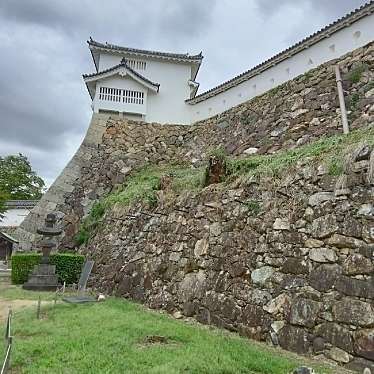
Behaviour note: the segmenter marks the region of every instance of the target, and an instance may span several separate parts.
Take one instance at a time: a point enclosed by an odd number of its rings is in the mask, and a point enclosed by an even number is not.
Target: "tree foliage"
[[[17,155],[11,155],[3,157],[0,157],[0,211],[2,206],[4,207],[4,200],[10,199],[17,200],[36,200],[41,198],[45,184],[42,178],[37,175],[35,171],[33,171],[29,161],[24,155],[19,154]]]
[[[0,190],[0,222],[3,219],[4,215],[3,213],[5,213],[6,209],[5,203],[9,198],[8,194],[7,194]]]

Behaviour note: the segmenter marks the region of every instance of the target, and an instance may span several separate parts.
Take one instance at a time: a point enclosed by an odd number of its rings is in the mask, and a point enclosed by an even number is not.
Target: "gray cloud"
[[[363,0],[342,0],[336,1],[332,0],[284,0],[280,1],[274,0],[256,0],[256,5],[261,14],[265,16],[268,16],[280,11],[284,8],[289,6],[296,7],[304,7],[311,8],[314,12],[322,15],[324,17],[328,19],[331,15],[334,19],[340,16],[342,16],[355,9],[363,5],[367,1]]]
[[[29,157],[33,165],[41,175],[51,182],[73,154],[83,137],[91,115],[90,100],[81,78],[81,74],[93,72],[93,64],[85,42],[89,36],[102,41],[143,48],[195,53],[203,50],[205,57],[199,76],[202,90],[212,87],[260,62],[365,2],[357,0],[234,0],[150,0],[143,2],[136,0],[63,0],[0,0],[0,100],[0,155],[22,152]]]

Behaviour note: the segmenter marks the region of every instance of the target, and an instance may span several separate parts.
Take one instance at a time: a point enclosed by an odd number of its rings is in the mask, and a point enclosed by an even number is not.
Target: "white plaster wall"
[[[4,217],[2,221],[0,221],[0,228],[3,227],[18,227],[23,221],[30,211],[30,209],[9,209],[4,213]]]
[[[118,75],[101,80],[97,82],[95,98],[94,99],[94,112],[98,114],[99,109],[133,113],[139,113],[143,115],[147,114],[147,95],[148,89],[131,78],[127,77],[122,77]],[[138,104],[124,103],[104,100],[100,100],[99,97],[100,87],[105,87],[121,89],[125,89],[139,91],[144,92],[144,104]]]
[[[206,100],[196,104],[190,105],[190,123],[205,119],[221,113],[230,108],[261,94],[318,66],[333,59],[340,57],[374,40],[374,14],[372,14],[333,34],[329,37],[272,67],[260,74],[228,90]],[[360,37],[358,38],[356,32],[360,32]],[[330,48],[334,44],[334,49]]]
[[[147,59],[138,59],[147,62],[147,66],[145,70],[138,70],[139,73],[153,82],[160,84],[159,93],[155,94],[149,92],[147,103],[147,114],[145,120],[148,122],[169,123],[186,124],[190,123],[190,108],[184,101],[189,98],[190,92],[190,88],[188,82],[191,77],[191,65],[183,63],[174,63],[166,61],[162,61]],[[124,55],[101,54],[99,64],[99,72],[119,64]]]

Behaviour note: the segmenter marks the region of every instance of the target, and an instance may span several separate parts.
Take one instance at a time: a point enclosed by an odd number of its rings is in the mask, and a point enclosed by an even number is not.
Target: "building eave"
[[[82,76],[92,100],[94,96],[94,90],[90,87],[90,83],[96,82],[96,81],[107,78],[114,75],[118,74],[122,71],[125,70],[127,74],[139,83],[157,94],[159,92],[160,84],[151,81],[147,78],[137,72],[126,64],[124,59],[121,63],[103,71],[95,73],[90,74],[86,74]]]
[[[203,56],[201,52],[197,55],[193,55],[177,53],[162,52],[158,51],[145,50],[133,48],[125,47],[107,43],[101,43],[94,40],[91,37],[87,42],[91,51],[98,51],[110,53],[116,53],[130,55],[136,57],[147,57],[164,60],[168,60],[177,62],[181,62],[194,64],[198,64],[200,65],[203,59]]]
[[[8,209],[31,209],[35,207],[39,201],[40,200],[7,200],[5,203],[5,207]]]
[[[19,242],[18,240],[14,238],[10,235],[0,231],[0,238],[2,238],[7,241],[13,244],[18,244]]]
[[[189,104],[195,104],[205,100],[238,85],[243,82],[246,81],[285,60],[295,55],[301,51],[308,48],[322,40],[329,37],[333,34],[367,16],[374,13],[374,0],[373,0],[356,9],[350,13],[341,18],[290,47],[258,65],[211,89],[198,95],[191,99],[185,100]]]

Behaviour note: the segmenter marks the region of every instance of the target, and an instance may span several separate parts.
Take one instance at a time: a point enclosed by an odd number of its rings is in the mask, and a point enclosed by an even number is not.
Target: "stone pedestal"
[[[23,288],[28,290],[43,291],[55,291],[58,286],[58,277],[55,273],[56,267],[53,265],[43,263],[35,266],[32,272],[29,276],[28,280],[23,286]]]

